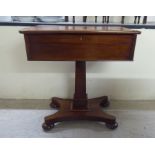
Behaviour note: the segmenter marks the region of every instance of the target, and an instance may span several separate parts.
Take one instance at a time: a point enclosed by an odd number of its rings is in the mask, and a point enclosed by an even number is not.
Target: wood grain
[[[134,51],[137,33],[139,35],[140,31],[131,30],[126,28],[121,27],[93,26],[36,26],[34,27],[26,28],[20,31],[25,36],[26,48],[28,60],[35,61],[81,61],[86,60],[90,61],[103,60],[133,60]]]
[[[62,26],[46,25],[40,25],[36,26],[25,28],[19,31],[20,33],[29,34],[35,34],[42,33],[44,34],[49,33],[47,34],[54,33],[74,33],[72,34],[80,33],[84,34],[87,33],[91,33],[99,34],[97,33],[104,34],[106,33],[111,34],[117,34],[115,33],[122,34],[139,34],[142,32],[135,30],[133,30],[122,27],[105,26]]]
[[[103,34],[105,35],[97,34],[57,34],[53,33],[55,34],[25,34],[25,40],[27,43],[27,52],[28,60],[39,61],[74,61],[87,60],[89,61],[94,60],[92,61],[99,60],[133,60],[133,50],[131,50],[131,46],[134,46],[133,41],[135,41],[136,35],[130,34],[125,34],[121,35],[117,34],[116,35],[112,34]]]

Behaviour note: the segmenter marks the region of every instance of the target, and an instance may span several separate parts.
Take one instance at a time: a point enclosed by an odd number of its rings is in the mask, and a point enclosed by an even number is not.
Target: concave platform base
[[[58,98],[56,97],[52,98],[52,101],[50,105],[53,108],[57,108],[59,111],[52,115],[45,117],[45,121],[42,126],[45,131],[47,131],[53,128],[55,123],[65,121],[85,120],[94,121],[105,122],[107,127],[111,129],[113,129],[117,128],[118,125],[115,117],[104,112],[102,110],[103,107],[108,107],[109,105],[108,97],[106,96],[104,96],[102,97],[90,99],[87,100],[88,105],[87,108],[81,109],[75,109],[72,107],[73,103],[73,100],[71,99],[64,99]]]
[[[52,101],[50,105],[53,108],[57,108],[60,110],[59,111],[52,115],[45,117],[45,121],[42,126],[44,130],[48,131],[49,130],[53,128],[55,123],[58,122],[66,121],[81,120],[85,120],[96,121],[105,122],[107,127],[111,129],[115,129],[118,125],[115,117],[108,114],[102,111],[102,107],[106,107],[109,106],[108,96],[98,97],[100,98],[87,99],[86,86],[86,62],[84,61],[76,61],[75,64],[75,93],[73,99],[64,99],[58,98],[56,97],[52,98]]]

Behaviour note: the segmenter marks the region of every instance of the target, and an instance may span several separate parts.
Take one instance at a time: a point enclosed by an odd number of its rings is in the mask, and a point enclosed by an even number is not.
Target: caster
[[[118,123],[116,122],[112,124],[106,123],[106,127],[113,130],[117,128],[118,127]]]
[[[44,130],[45,131],[50,131],[53,127],[54,129],[54,123],[49,125],[49,124],[44,123],[43,122],[42,127]]]
[[[100,104],[100,106],[104,107],[105,108],[110,106],[110,101],[109,103],[108,97],[104,97],[106,98],[102,100]]]

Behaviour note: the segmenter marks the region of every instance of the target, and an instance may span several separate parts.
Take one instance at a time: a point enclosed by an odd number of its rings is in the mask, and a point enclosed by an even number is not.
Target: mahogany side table
[[[27,55],[28,61],[75,61],[75,93],[73,99],[64,99],[56,97],[53,97],[50,106],[53,108],[57,108],[60,110],[52,115],[45,117],[45,121],[42,126],[44,130],[49,130],[53,128],[55,123],[64,121],[79,120],[84,120],[97,121],[104,122],[108,128],[113,129],[117,128],[118,125],[115,117],[106,113],[102,111],[102,108],[109,106],[109,101],[107,96],[97,97],[99,98],[88,99],[86,91],[86,61],[110,61],[114,60],[121,61],[132,61],[133,59],[136,40],[137,34],[140,34],[140,31],[133,30],[121,27],[95,26],[35,26],[28,28],[23,29],[19,32],[24,34]]]

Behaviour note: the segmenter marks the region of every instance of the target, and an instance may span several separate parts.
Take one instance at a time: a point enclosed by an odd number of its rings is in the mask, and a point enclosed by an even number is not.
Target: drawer
[[[86,34],[88,35],[76,34],[77,35],[71,34],[41,34],[43,35],[37,34],[39,35],[31,35],[30,37],[31,41],[40,44],[45,44],[62,43],[71,43],[75,44],[88,43],[90,44],[91,43],[104,44],[102,43],[108,44],[114,43],[112,44],[122,43],[120,44],[127,43],[129,41],[130,37],[130,35],[121,35],[124,37],[120,37],[120,35],[105,35],[107,34],[101,35],[92,35]]]
[[[108,34],[28,34],[30,35],[25,35],[25,40],[29,41],[28,42],[27,49],[28,59],[31,60],[36,60],[59,61],[63,60],[66,61],[87,60],[131,60],[133,59],[133,55],[136,37],[135,35],[129,34],[118,35]]]

